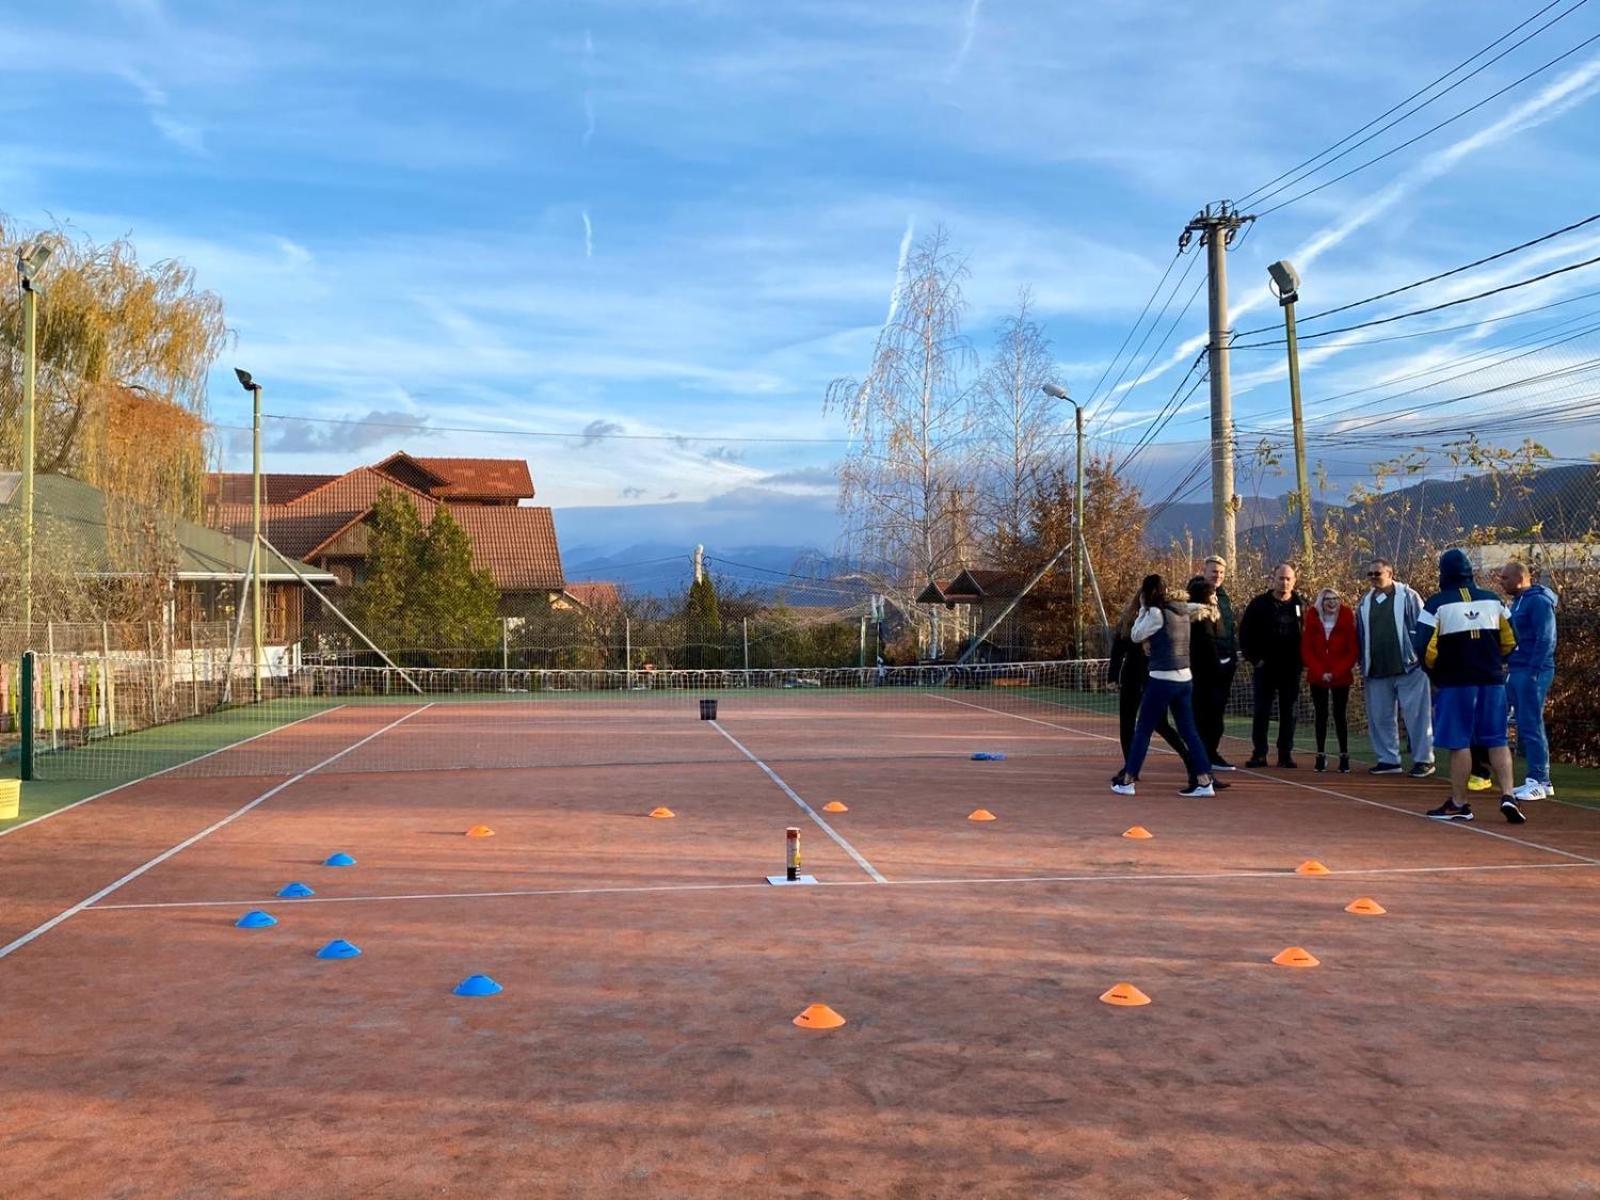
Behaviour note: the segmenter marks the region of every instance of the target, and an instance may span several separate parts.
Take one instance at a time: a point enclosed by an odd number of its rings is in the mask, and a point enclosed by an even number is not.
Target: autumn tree
[[[1024,541],[1031,508],[1060,442],[1058,403],[1041,389],[1052,377],[1054,366],[1049,340],[1032,315],[1032,295],[1026,287],[1019,293],[1016,311],[998,326],[995,348],[978,382],[975,414],[983,525],[991,560],[1008,566]]]
[[[962,331],[964,267],[941,227],[912,248],[867,371],[861,379],[836,379],[828,389],[824,411],[843,413],[852,435],[852,447],[841,469],[840,505],[851,555],[866,566],[873,584],[906,612],[915,612],[914,597],[923,586],[972,562],[976,551],[977,487],[971,461],[972,391],[965,377],[977,359]]]
[[[106,490],[113,500],[133,502],[151,511],[193,518],[200,517],[206,460],[205,414],[207,374],[229,338],[220,297],[197,286],[194,269],[175,259],[142,264],[132,243],[124,238],[103,245],[61,229],[28,235],[0,217],[0,246],[12,257],[20,244],[44,239],[54,253],[39,275],[36,470],[67,474]],[[0,294],[0,464],[14,470],[20,458],[22,307],[13,288]]]

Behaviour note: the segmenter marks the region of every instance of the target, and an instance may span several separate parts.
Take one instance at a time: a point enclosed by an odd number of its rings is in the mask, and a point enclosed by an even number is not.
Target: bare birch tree
[[[1026,535],[1031,506],[1051,463],[1060,448],[1059,405],[1041,389],[1052,377],[1054,366],[1049,340],[1031,314],[1032,292],[1025,286],[1019,293],[1016,311],[1002,322],[997,331],[995,350],[978,383],[977,423],[979,455],[982,466],[982,517],[994,562],[1011,566]]]
[[[837,379],[829,386],[824,411],[844,413],[854,440],[842,468],[840,505],[851,555],[866,564],[872,583],[906,613],[915,613],[914,596],[928,583],[970,565],[975,548],[976,476],[971,459],[972,391],[965,380],[977,359],[961,328],[964,303],[960,286],[968,273],[941,226],[917,244],[908,257],[866,375],[861,379]]]

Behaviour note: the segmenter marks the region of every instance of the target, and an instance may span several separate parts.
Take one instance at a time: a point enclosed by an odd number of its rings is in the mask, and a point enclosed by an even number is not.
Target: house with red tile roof
[[[501,592],[503,613],[516,613],[533,601],[561,602],[567,592],[551,509],[529,504],[536,494],[527,463],[521,460],[415,456],[400,451],[379,462],[337,475],[263,474],[263,527],[268,542],[283,553],[318,566],[347,587],[362,581],[370,542],[373,507],[380,492],[391,491],[415,505],[422,523],[427,524],[440,504],[446,508],[471,539],[474,567],[487,571]],[[247,473],[214,473],[209,480],[207,522],[221,531],[248,534],[251,525],[252,477]]]

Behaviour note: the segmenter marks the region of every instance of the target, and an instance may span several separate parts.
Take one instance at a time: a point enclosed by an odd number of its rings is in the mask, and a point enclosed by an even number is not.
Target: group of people
[[[1251,599],[1237,619],[1225,585],[1227,562],[1213,555],[1180,595],[1172,593],[1160,575],[1148,575],[1118,622],[1107,675],[1120,691],[1120,730],[1125,763],[1112,782],[1113,792],[1133,794],[1153,736],[1159,734],[1183,760],[1189,776],[1181,796],[1209,796],[1226,786],[1216,775],[1236,769],[1221,753],[1225,716],[1240,661],[1250,662],[1253,698],[1251,770],[1268,767],[1268,736],[1277,713],[1276,766],[1292,769],[1302,677],[1308,686],[1314,713],[1315,771],[1328,770],[1327,736],[1331,719],[1339,772],[1349,773],[1348,701],[1359,671],[1375,763],[1368,773],[1426,778],[1436,773],[1435,746],[1450,752],[1451,798],[1426,815],[1443,820],[1474,820],[1467,792],[1500,786],[1502,815],[1512,824],[1526,821],[1521,803],[1554,796],[1542,710],[1554,676],[1557,596],[1525,564],[1510,561],[1496,575],[1505,598],[1477,585],[1468,555],[1455,548],[1439,558],[1439,590],[1429,599],[1396,578],[1392,563],[1379,557],[1367,568],[1368,588],[1353,608],[1330,586],[1305,599],[1292,563],[1275,566],[1270,588]],[[1508,733],[1513,711],[1527,772],[1524,784],[1515,787]],[[1408,772],[1401,761],[1400,727],[1403,722],[1412,758]]]

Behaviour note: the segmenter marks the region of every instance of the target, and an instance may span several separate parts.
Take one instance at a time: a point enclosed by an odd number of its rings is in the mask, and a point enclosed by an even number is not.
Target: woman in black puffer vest
[[[1193,684],[1189,653],[1191,620],[1218,618],[1216,606],[1169,600],[1161,575],[1148,575],[1140,588],[1140,612],[1131,629],[1132,642],[1145,643],[1149,658],[1148,677],[1133,736],[1122,770],[1112,782],[1114,793],[1132,795],[1156,726],[1170,712],[1184,743],[1191,776],[1190,784],[1179,793],[1186,796],[1214,796],[1208,756],[1195,724],[1192,703]]]

